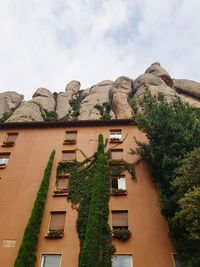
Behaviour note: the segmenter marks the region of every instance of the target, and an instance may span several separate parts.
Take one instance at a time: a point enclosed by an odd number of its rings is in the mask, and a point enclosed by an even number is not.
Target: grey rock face
[[[133,87],[135,92],[138,91],[136,90],[142,86],[145,86],[146,84],[147,87],[151,85],[156,86],[164,86],[166,85],[164,81],[161,78],[149,73],[146,73],[140,76],[136,79],[133,82]]]
[[[2,118],[5,113],[10,113],[20,105],[24,97],[24,96],[13,91],[5,91],[7,92],[0,93],[0,118]]]
[[[68,114],[68,113],[71,109],[70,102],[78,92],[80,88],[80,82],[74,80],[69,83],[68,83],[66,87],[65,92],[62,92],[57,95],[57,101],[56,112],[58,115],[59,120],[61,118],[62,118]]]
[[[119,77],[115,82],[108,80],[103,81],[85,90],[80,91],[80,82],[75,80],[68,83],[65,89],[65,92],[58,93],[55,101],[54,95],[47,89],[41,87],[34,93],[32,101],[22,102],[23,96],[18,94],[15,92],[6,92],[0,94],[0,120],[4,113],[13,113],[7,121],[22,122],[52,120],[56,119],[55,113],[49,114],[47,113],[56,111],[58,115],[58,119],[62,118],[71,120],[76,119],[83,120],[87,120],[107,118],[108,112],[112,119],[124,119],[132,117],[132,108],[129,106],[139,105],[139,99],[143,96],[147,87],[149,89],[152,95],[162,93],[166,98],[169,103],[176,94],[183,100],[196,107],[200,107],[200,83],[193,81],[182,79],[172,79],[166,70],[161,67],[160,63],[155,62],[147,69],[145,73],[141,75],[134,80],[124,76]],[[109,110],[111,106],[112,110],[110,112]]]
[[[81,85],[79,81],[73,80],[67,84],[65,91],[68,92],[69,92],[69,91],[74,93],[78,93],[79,90]]]
[[[109,102],[108,94],[113,84],[113,82],[109,80],[108,80],[101,82],[93,86],[89,89],[88,88],[85,94],[84,91],[82,95],[85,96],[81,104],[79,119],[82,120],[100,119],[101,115],[99,110],[95,108],[95,105],[101,105],[106,102]]]
[[[138,105],[139,104],[139,100],[143,95],[145,91],[146,87],[150,91],[152,95],[156,95],[156,94],[160,93],[164,94],[167,100],[168,101],[172,101],[171,100],[176,94],[176,92],[170,87],[173,82],[172,82],[171,78],[167,72],[160,66],[160,63],[156,62],[157,63],[153,63],[146,71],[145,74],[141,75],[137,79],[133,81],[133,85],[134,89],[136,92],[134,96],[135,103]],[[170,86],[166,85],[170,83]]]
[[[132,110],[130,106],[127,101],[129,93],[132,91],[132,81],[130,78],[123,76],[121,76],[115,81],[112,87],[109,92],[109,97],[113,112],[114,112],[116,120],[117,119],[123,119],[130,118],[132,115]]]
[[[191,106],[195,107],[200,108],[200,102],[198,98],[192,97],[188,95],[184,94],[179,94],[178,96],[180,97],[182,101],[188,102]]]
[[[173,83],[173,82],[168,72],[163,68],[161,66],[159,62],[156,62],[152,64],[145,72],[146,73],[150,73],[154,75],[155,76],[159,77],[164,81],[167,86],[172,87]]]
[[[169,102],[175,97],[176,93],[173,89],[168,86],[164,85],[157,86],[151,85],[147,87],[148,88],[152,95],[157,95],[159,93],[163,93],[161,94],[165,95],[166,100]],[[138,104],[139,99],[143,96],[146,88],[144,87],[146,86],[141,86],[137,91],[134,96],[134,100],[136,101],[136,104]]]
[[[55,101],[54,96],[48,89],[44,88],[40,88],[38,89],[37,89],[33,96],[32,102],[36,103],[42,107],[43,109],[48,111],[49,112],[54,111],[55,109]]]
[[[178,92],[194,97],[198,99],[200,99],[200,83],[194,81],[182,79],[173,79],[173,86],[177,92]]]
[[[27,122],[40,121],[44,121],[42,114],[42,111],[40,106],[36,103],[31,100],[32,101],[25,102],[20,105],[21,106],[17,108],[11,116],[6,122]]]

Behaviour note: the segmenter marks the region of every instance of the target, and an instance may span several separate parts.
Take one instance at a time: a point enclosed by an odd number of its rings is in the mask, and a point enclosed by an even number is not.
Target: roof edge
[[[60,122],[62,121],[48,122],[10,122],[0,123],[0,129],[15,129],[44,128],[54,128],[73,127],[94,127],[107,126],[132,125],[133,123],[131,119],[113,119],[111,120],[79,120]]]

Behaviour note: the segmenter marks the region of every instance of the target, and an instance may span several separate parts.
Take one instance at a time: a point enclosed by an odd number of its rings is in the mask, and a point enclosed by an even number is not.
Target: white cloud
[[[198,69],[200,61],[199,47],[200,43],[200,36],[198,32],[200,24],[200,18],[198,14],[200,3],[196,0],[168,0],[160,3],[156,0],[56,0],[0,0],[0,34],[1,38],[0,47],[0,92],[7,90],[15,90],[26,95],[29,99],[38,87],[45,87],[53,91],[63,91],[66,84],[73,79],[78,79],[82,84],[82,88],[88,87],[95,83],[108,79],[114,80],[121,75],[127,75],[134,79],[144,71],[153,61],[159,61],[168,70],[172,77],[200,80],[200,75]]]

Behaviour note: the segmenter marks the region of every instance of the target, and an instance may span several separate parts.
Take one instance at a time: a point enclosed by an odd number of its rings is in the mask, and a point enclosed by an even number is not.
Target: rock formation
[[[21,103],[24,97],[24,96],[17,93],[13,91],[8,91],[6,92],[0,93],[0,119],[2,119],[5,115],[5,117],[10,115]]]
[[[185,94],[195,98],[200,99],[200,83],[193,81],[182,79],[173,79],[173,86],[174,88],[177,92]]]
[[[87,93],[82,95],[85,96],[82,101],[81,104],[79,119],[81,120],[94,119],[99,119],[101,116],[99,109],[96,108],[97,105],[101,106],[104,103],[108,103],[109,101],[109,96],[108,98],[109,92],[113,84],[113,82],[109,80],[107,80],[102,82],[101,82],[91,87],[89,90],[87,88]]]
[[[80,82],[75,80],[68,83],[65,89],[65,92],[51,93],[48,89],[42,88],[37,89],[33,96],[32,100],[27,101],[23,101],[23,96],[11,91],[5,92],[0,94],[0,120],[7,122],[28,122],[37,121],[70,120],[77,119],[81,120],[108,119],[124,119],[132,117],[132,109],[130,104],[138,105],[138,101],[144,93],[147,87],[153,95],[163,92],[168,102],[177,94],[182,100],[187,102],[196,107],[200,107],[200,83],[193,81],[181,79],[172,79],[168,72],[158,62],[154,62],[145,72],[145,73],[134,79],[123,76],[117,78],[115,82],[108,80],[103,81],[84,90],[80,89]]]
[[[26,101],[28,102],[23,102],[14,112],[11,116],[6,122],[27,122],[40,121],[44,121],[44,118],[43,118],[41,109],[39,105],[32,101]]]
[[[37,89],[33,96],[33,98],[32,102],[37,104],[41,106],[45,111],[50,112],[55,111],[55,101],[54,96],[48,89],[44,88],[41,88]]]
[[[132,91],[132,81],[130,78],[123,76],[121,76],[115,81],[112,87],[109,92],[109,99],[111,103],[112,109],[115,115],[115,118],[118,119],[130,118],[132,115],[132,110],[127,100],[129,95]]]
[[[145,72],[146,73],[150,73],[157,77],[159,77],[164,81],[167,86],[172,87],[173,83],[173,82],[170,76],[167,71],[163,68],[161,66],[159,62],[156,62],[152,64]]]
[[[64,117],[68,114],[71,109],[70,101],[72,101],[76,96],[80,88],[80,84],[81,85],[79,81],[75,81],[75,80],[67,84],[65,91],[66,92],[62,92],[57,95],[57,99],[56,112],[58,115],[58,119],[60,119]]]

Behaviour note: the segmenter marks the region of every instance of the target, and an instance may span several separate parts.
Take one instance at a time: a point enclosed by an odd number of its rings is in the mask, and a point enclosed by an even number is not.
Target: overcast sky
[[[64,91],[67,83],[75,79],[80,81],[82,90],[94,84],[107,79],[114,80],[123,74],[133,79],[144,72],[151,63],[158,61],[170,74],[174,78],[182,78],[200,81],[200,0],[83,0],[0,0],[0,92],[14,90],[25,95],[25,99],[30,99],[37,88],[44,87],[54,92]]]

